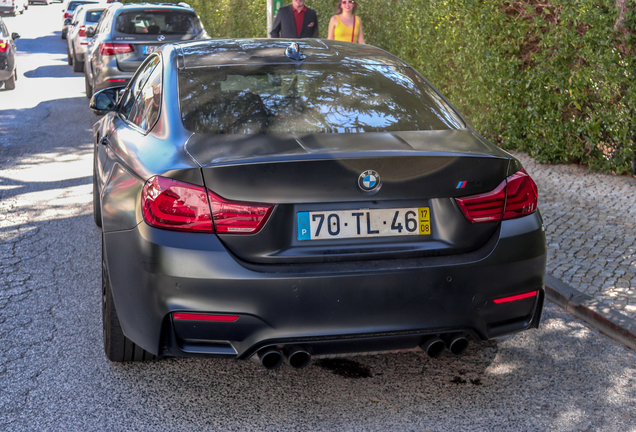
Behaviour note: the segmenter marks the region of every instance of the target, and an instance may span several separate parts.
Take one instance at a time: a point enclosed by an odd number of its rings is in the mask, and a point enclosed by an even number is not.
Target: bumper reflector
[[[229,322],[233,322],[238,320],[239,316],[221,315],[202,314],[188,313],[174,313],[173,315],[174,319],[181,320],[189,320],[206,321]]]
[[[533,297],[537,295],[537,291],[534,291],[530,292],[518,295],[503,298],[492,300],[497,304],[509,302],[515,301],[528,298]]]

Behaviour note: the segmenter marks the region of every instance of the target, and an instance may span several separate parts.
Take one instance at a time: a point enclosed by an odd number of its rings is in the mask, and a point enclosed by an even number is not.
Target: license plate
[[[154,52],[160,48],[160,46],[143,46],[143,47],[142,51],[145,56]]]
[[[356,238],[419,235],[431,235],[430,212],[428,206],[418,208],[368,209],[339,211],[297,212],[298,236],[299,241],[310,240]]]

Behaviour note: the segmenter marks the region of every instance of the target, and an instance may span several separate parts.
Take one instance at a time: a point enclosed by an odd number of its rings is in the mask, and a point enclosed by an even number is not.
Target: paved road
[[[96,431],[323,430],[327,431],[404,430],[425,431],[566,430],[636,431],[636,354],[547,303],[541,329],[471,347],[463,357],[446,355],[435,361],[418,352],[396,353],[316,362],[299,372],[286,367],[270,372],[255,363],[197,359],[167,359],[144,364],[110,364],[102,354],[100,304],[100,231],[93,225],[91,213],[91,127],[95,117],[89,112],[83,92],[83,78],[66,65],[65,44],[59,37],[61,6],[32,6],[25,16],[5,19],[11,31],[20,31],[20,77],[15,91],[0,91],[0,431]],[[552,248],[551,267],[571,236],[548,224],[549,243],[560,243]],[[555,215],[547,193],[541,204],[549,224]],[[571,168],[554,167],[545,177],[569,175]],[[526,162],[534,177],[545,167]],[[539,186],[544,192],[550,190],[541,179]],[[575,235],[579,240],[591,234],[586,232]]]

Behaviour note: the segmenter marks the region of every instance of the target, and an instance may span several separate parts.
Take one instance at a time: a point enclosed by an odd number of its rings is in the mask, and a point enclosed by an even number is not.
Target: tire
[[[11,77],[4,82],[6,91],[7,90],[11,90],[15,89],[15,84],[17,71],[15,69],[14,72]]]
[[[67,61],[68,65],[72,65],[74,64],[74,60],[72,55],[71,54],[67,43]]]
[[[72,55],[73,61],[73,71],[76,72],[83,72],[84,70],[84,63],[78,60],[74,50]]]
[[[101,210],[101,201],[99,192],[97,184],[97,178],[96,165],[95,167],[97,155],[95,151],[94,161],[93,180],[93,213],[94,221],[97,226],[101,228],[102,227]]]
[[[121,328],[113,299],[107,268],[105,261],[103,235],[102,238],[102,310],[104,350],[107,358],[113,362],[144,361],[153,360],[158,358],[137,345],[125,336]]]
[[[61,37],[62,39],[66,39],[67,37],[67,29],[63,29],[61,32]]]
[[[85,90],[87,99],[89,99],[90,100],[93,94],[93,90],[92,86],[89,82],[89,79],[87,74],[85,74]]]

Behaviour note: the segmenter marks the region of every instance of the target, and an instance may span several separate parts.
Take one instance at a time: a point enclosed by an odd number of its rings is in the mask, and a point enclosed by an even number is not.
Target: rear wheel
[[[68,65],[73,65],[73,56],[72,58],[71,53],[67,44],[67,61]]]
[[[76,55],[74,49],[73,51],[72,57],[73,59],[73,71],[76,72],[83,72],[84,70],[84,63],[81,61],[79,61]]]
[[[4,82],[6,91],[7,90],[11,90],[15,89],[15,77],[17,73],[15,70],[11,77]]]
[[[120,325],[114,303],[107,269],[104,256],[103,237],[102,238],[102,304],[103,336],[104,348],[106,356],[111,362],[140,361],[144,361],[156,359],[156,356],[146,351],[142,348],[138,346],[124,335]]]
[[[86,97],[90,100],[93,94],[93,90],[92,86],[89,82],[88,74],[85,74],[85,87]]]

